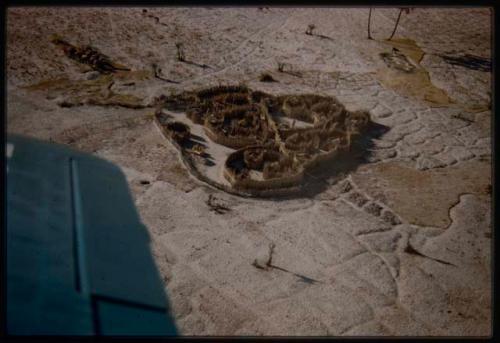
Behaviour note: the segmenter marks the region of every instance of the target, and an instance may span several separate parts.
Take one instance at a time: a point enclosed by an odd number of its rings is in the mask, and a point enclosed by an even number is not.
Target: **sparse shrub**
[[[183,48],[183,44],[180,42],[176,42],[175,44],[177,51],[177,57],[178,61],[182,61],[181,62],[185,61],[185,57]]]
[[[397,29],[401,16],[404,10],[405,13],[409,13],[409,9],[401,8],[398,15],[393,31],[391,34],[391,36],[386,40],[391,40],[393,37]]]
[[[394,28],[390,36],[387,40],[391,40],[394,36],[401,18],[402,13],[408,14],[414,10],[414,8],[408,7],[401,7],[399,8],[400,10],[398,16],[396,20]],[[368,23],[368,39],[373,39],[371,35],[370,27],[371,21],[371,16],[372,10],[371,6],[369,10]]]
[[[259,81],[262,82],[276,82],[276,80],[268,73],[262,73],[259,78]]]
[[[370,26],[371,22],[371,17],[372,9],[371,6],[369,10],[368,23],[368,39],[370,40],[374,39],[371,36]]]
[[[313,24],[309,24],[307,29],[305,33],[308,35],[313,35],[313,30],[317,27]]]
[[[278,67],[278,71],[280,72],[284,72],[285,63],[284,62],[280,62],[278,61],[277,63]]]

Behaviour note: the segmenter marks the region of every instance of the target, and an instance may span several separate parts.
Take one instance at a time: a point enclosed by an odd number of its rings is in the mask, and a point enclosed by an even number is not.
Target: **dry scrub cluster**
[[[214,142],[235,149],[227,158],[224,167],[224,177],[229,181],[233,188],[247,191],[293,187],[299,185],[306,171],[319,163],[334,158],[339,152],[348,150],[354,138],[362,133],[369,123],[369,113],[360,111],[354,112],[347,111],[344,106],[332,97],[309,94],[275,96],[249,89],[245,86],[236,86],[220,86],[161,97],[157,99],[156,118],[171,138],[183,149],[187,147],[185,125],[175,125],[167,119],[163,110],[184,111],[193,122],[203,125],[206,135]],[[176,128],[183,131],[175,132]]]

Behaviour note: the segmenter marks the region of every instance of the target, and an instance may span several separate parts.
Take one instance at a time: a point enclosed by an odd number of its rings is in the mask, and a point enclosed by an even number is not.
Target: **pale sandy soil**
[[[377,40],[366,40],[367,9],[315,8],[148,8],[145,14],[142,8],[46,8],[10,8],[7,13],[7,130],[12,133],[19,133],[66,144],[95,154],[118,164],[126,175],[139,212],[150,233],[153,252],[180,332],[185,335],[338,335],[486,336],[491,334],[491,95],[491,73],[449,64],[438,55],[466,53],[490,58],[491,18],[489,9],[418,9],[403,17],[395,37],[412,39],[425,52],[419,64],[428,74],[431,85],[443,90],[454,101],[440,108],[416,96],[409,96],[401,86],[386,88],[377,75],[386,66],[378,54],[392,48],[381,40],[390,35],[398,9],[378,9],[373,12],[372,34]],[[362,108],[370,111],[373,121],[384,127],[383,133],[371,141],[371,153],[355,158],[339,174],[333,161],[317,179],[316,188],[304,196],[283,200],[245,199],[216,190],[190,177],[177,152],[154,125],[150,103],[157,95],[223,83],[246,82],[251,88],[275,94],[310,92],[335,96],[350,109]],[[114,60],[138,72],[114,81],[112,92],[136,96],[146,108],[132,109],[115,106],[80,106],[67,108],[57,105],[71,96],[93,97],[85,88],[42,86],[37,92],[23,87],[64,77],[71,81],[91,79],[92,74],[68,58],[48,40],[55,32],[75,44],[92,44]],[[209,65],[210,69],[176,61],[175,41],[184,42],[187,61]],[[206,203],[210,194],[231,209],[226,214],[215,213]],[[251,262],[268,260],[269,244],[273,242],[272,264],[280,268],[258,269]],[[284,62],[303,77],[277,72],[277,61]],[[151,64],[160,66],[163,77],[180,82],[170,83],[152,77]],[[279,82],[259,83],[258,76],[266,70]],[[316,24],[315,32],[328,38],[303,34],[310,23]],[[466,112],[472,103],[480,112]]]

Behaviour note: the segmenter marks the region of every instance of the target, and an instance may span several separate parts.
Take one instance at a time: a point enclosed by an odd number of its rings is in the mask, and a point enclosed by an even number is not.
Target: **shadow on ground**
[[[313,197],[323,192],[332,185],[345,178],[348,174],[353,172],[362,165],[368,163],[369,159],[372,154],[372,150],[374,146],[373,139],[378,139],[391,129],[381,124],[371,122],[363,135],[354,141],[349,151],[343,152],[331,161],[323,163],[310,172],[306,173],[303,183],[303,190],[296,194],[278,198],[272,200],[287,200],[299,198],[308,198]]]

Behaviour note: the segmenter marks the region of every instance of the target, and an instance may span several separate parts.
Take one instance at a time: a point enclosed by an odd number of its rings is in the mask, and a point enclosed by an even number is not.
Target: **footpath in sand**
[[[367,39],[368,9],[315,8],[42,8],[9,8],[7,14],[7,131],[61,143],[95,154],[119,165],[126,175],[138,209],[151,237],[151,245],[179,330],[184,335],[336,335],[486,336],[491,334],[491,72],[484,61],[491,60],[491,11],[485,8],[419,9],[403,15],[394,40],[388,43],[399,9],[375,9],[372,13],[372,40]],[[213,188],[190,175],[174,146],[162,134],[154,122],[154,100],[161,95],[238,82],[273,95],[309,93],[335,97],[351,111],[366,110],[381,130],[368,149],[356,154],[341,168],[332,161],[323,172],[311,176],[309,192],[286,199],[242,198]],[[92,45],[124,69],[105,75],[66,56],[52,41],[56,35],[76,46]],[[177,42],[182,42],[186,61],[177,61]],[[259,76],[267,71],[277,82],[260,82]],[[305,34],[309,24],[316,25],[312,35]],[[284,64],[284,72],[278,71],[278,63]],[[179,120],[190,122],[177,113]]]

